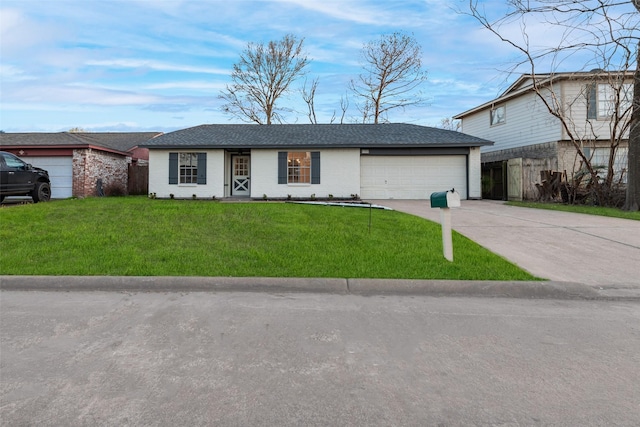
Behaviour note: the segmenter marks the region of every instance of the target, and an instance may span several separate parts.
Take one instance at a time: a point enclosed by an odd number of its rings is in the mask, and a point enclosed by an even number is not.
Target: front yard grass
[[[533,208],[553,210],[580,213],[634,220],[640,220],[640,212],[625,211],[620,209],[596,206],[576,205],[572,205],[555,203],[529,202],[509,201],[508,205]]]
[[[145,197],[113,197],[60,201],[0,208],[0,274],[11,275],[212,276],[231,276],[442,279],[481,280],[535,280],[533,276],[454,231],[454,263],[443,259],[440,224],[396,211],[283,203],[226,203],[184,200],[152,200]]]

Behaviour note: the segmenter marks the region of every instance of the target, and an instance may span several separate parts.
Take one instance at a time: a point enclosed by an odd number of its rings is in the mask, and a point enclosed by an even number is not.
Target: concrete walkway
[[[500,255],[536,276],[559,282],[577,282],[604,289],[627,289],[636,292],[640,290],[640,221],[629,220],[589,215],[510,206],[494,201],[462,201],[462,208],[451,208],[453,229],[495,253]],[[435,221],[440,222],[440,209],[431,209],[428,201],[408,200],[372,200],[371,202]]]

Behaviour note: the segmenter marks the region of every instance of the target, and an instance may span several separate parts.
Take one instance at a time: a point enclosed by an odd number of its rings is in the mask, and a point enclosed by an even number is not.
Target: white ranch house
[[[491,145],[490,141],[458,132],[409,124],[289,124],[278,125],[224,124],[198,126],[165,134],[150,140],[141,146],[149,149],[149,192],[160,198],[264,198],[351,198],[356,195],[363,199],[428,199],[431,193],[455,188],[463,199],[481,198],[480,147]]]

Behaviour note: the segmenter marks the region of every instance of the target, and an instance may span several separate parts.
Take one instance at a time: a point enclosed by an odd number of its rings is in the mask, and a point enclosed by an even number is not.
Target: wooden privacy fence
[[[128,167],[128,194],[133,195],[144,195],[148,194],[149,171],[149,167],[146,165],[136,165],[130,164]]]

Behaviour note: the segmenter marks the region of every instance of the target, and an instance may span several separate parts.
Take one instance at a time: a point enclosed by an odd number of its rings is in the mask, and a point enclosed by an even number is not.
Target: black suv
[[[50,200],[51,194],[51,189],[49,176],[47,171],[33,166],[23,161],[16,156],[8,152],[0,151],[0,202],[7,196],[31,196],[34,203]]]

